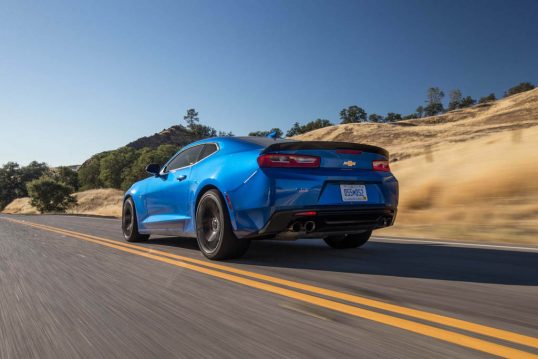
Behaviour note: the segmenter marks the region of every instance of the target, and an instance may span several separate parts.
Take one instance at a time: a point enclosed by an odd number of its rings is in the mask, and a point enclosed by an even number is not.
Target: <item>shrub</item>
[[[31,204],[38,209],[41,213],[50,212],[65,212],[65,210],[76,203],[76,199],[70,194],[74,191],[71,187],[48,176],[44,176],[32,181],[27,184],[28,193],[31,199]]]
[[[467,97],[462,98],[460,103],[459,108],[465,108],[473,106],[475,103],[476,105],[476,100],[474,99],[470,96],[465,96]]]
[[[511,88],[510,88],[506,91],[504,96],[507,97],[516,94],[534,89],[535,87],[532,83],[528,82],[523,82]]]
[[[385,118],[385,121],[388,122],[394,122],[402,120],[402,118],[401,114],[390,112],[389,112]]]
[[[479,104],[491,102],[496,100],[496,97],[494,93],[490,93],[488,96],[482,97],[479,100]]]

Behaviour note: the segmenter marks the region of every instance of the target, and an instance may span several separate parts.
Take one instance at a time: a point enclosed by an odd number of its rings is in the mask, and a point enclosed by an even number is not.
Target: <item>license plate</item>
[[[366,185],[345,184],[341,184],[340,187],[342,199],[345,202],[350,202],[354,201],[363,202],[368,200],[367,196]]]

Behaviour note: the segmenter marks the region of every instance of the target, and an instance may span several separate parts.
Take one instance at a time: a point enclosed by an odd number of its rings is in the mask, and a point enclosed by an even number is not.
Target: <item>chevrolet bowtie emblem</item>
[[[350,161],[351,160],[344,162],[343,165],[351,167],[356,165],[356,162]]]

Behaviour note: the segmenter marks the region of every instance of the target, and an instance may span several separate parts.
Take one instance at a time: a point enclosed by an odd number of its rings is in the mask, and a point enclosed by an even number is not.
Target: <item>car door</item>
[[[192,181],[190,177],[191,171],[191,166],[198,161],[199,156],[203,148],[203,145],[198,145],[186,149],[180,152],[165,165],[158,176],[153,177],[149,182],[146,191],[145,200],[148,216],[144,223],[144,227],[151,230],[153,233],[174,234],[180,234],[184,231],[185,222],[189,221],[191,215],[189,211],[191,198],[189,198]]]

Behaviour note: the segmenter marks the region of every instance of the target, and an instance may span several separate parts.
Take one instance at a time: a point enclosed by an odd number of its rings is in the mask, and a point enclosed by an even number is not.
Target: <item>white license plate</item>
[[[342,199],[345,202],[350,202],[354,201],[363,202],[368,200],[367,196],[366,185],[345,184],[341,184],[340,187]]]

